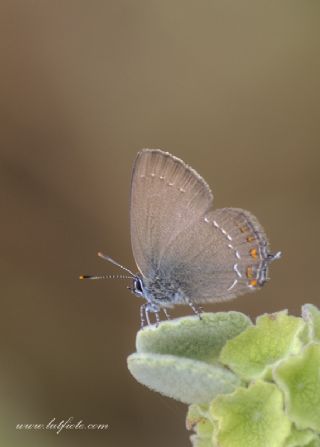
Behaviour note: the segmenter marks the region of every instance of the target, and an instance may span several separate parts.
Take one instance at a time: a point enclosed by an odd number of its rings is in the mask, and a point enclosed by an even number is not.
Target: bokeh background
[[[262,291],[219,305],[206,306],[206,311],[239,310],[252,316],[285,308],[297,315],[303,302],[319,303],[319,206],[320,30],[319,25],[320,3],[316,1],[263,2],[202,0],[198,1],[84,0],[51,1],[45,0],[2,0],[0,7],[0,97],[1,291],[0,336],[0,444],[5,447],[160,446],[167,445],[181,447],[190,445],[184,425],[186,406],[157,395],[136,383],[127,370],[126,358],[135,348],[135,334],[139,327],[139,301],[126,290],[127,282],[115,281],[80,282],[77,278],[80,273],[119,273],[114,267],[95,257],[99,249],[135,270],[130,244],[128,205],[131,168],[137,151],[144,147],[162,147],[188,162],[208,181],[215,195],[215,205],[243,207],[256,214],[268,233],[273,250],[283,250],[283,258],[272,265],[271,280]],[[57,422],[72,416],[87,423],[108,423],[108,431],[80,432],[16,431],[16,423],[46,423],[55,416]],[[174,315],[190,314],[189,308],[181,308]]]

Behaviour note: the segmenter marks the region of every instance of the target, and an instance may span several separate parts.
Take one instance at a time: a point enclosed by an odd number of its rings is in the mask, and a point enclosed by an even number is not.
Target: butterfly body
[[[160,307],[171,308],[178,304],[187,304],[185,292],[179,279],[175,278],[164,278],[156,274],[153,278],[142,278],[141,276],[137,276],[134,280],[133,290],[134,294],[147,300],[147,302],[156,304]]]

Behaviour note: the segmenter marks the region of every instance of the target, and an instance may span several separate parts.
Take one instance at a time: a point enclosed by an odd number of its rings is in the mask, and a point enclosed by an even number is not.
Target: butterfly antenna
[[[82,280],[85,279],[95,280],[100,279],[129,279],[133,278],[131,276],[121,275],[82,275],[78,278]]]
[[[114,260],[110,257],[100,252],[98,252],[98,256],[103,259],[110,262],[115,265],[126,271],[132,275],[132,278],[135,278],[136,276],[132,271],[120,264]]]

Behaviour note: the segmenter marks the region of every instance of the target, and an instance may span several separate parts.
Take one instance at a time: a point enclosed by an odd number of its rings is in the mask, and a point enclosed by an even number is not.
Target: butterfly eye
[[[138,296],[142,296],[144,295],[143,288],[142,280],[139,278],[135,278],[134,281],[134,285],[133,289],[134,293]]]

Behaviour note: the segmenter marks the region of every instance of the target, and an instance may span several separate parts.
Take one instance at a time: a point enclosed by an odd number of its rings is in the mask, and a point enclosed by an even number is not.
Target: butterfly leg
[[[160,321],[159,314],[160,308],[157,304],[150,302],[149,302],[145,304],[145,309],[144,309],[147,322],[150,327],[151,323],[149,315],[150,312],[155,313],[156,319],[156,327],[159,325]]]
[[[156,327],[158,327],[160,322],[159,312],[155,312],[156,320]]]
[[[163,311],[168,321],[169,320],[171,319],[169,314],[167,310],[165,309],[167,308],[163,308]]]
[[[149,314],[150,310],[148,304],[146,304],[145,309],[145,314],[148,326],[152,325],[151,324]]]
[[[194,313],[198,316],[201,321],[202,318],[201,313],[203,312],[203,308],[199,306],[197,306],[189,299],[187,299],[187,304],[190,306]]]

